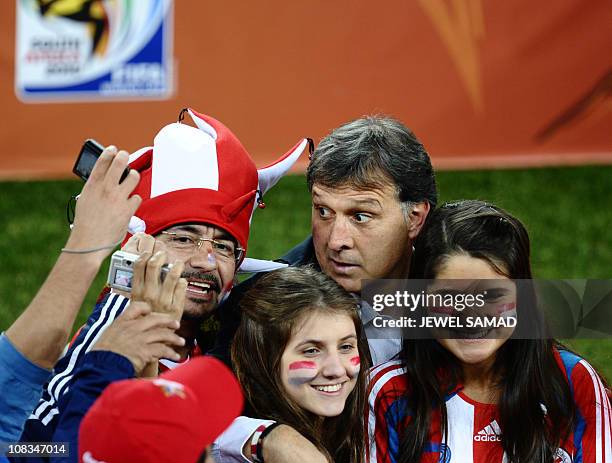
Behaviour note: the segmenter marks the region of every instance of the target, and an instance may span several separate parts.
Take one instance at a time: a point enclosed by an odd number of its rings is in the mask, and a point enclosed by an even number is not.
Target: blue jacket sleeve
[[[16,349],[3,333],[0,337],[0,391],[3,391],[0,395],[0,442],[14,442],[18,440],[21,434],[26,420],[40,398],[43,385],[49,377],[51,372],[34,364]]]
[[[43,388],[42,396],[26,423],[21,439],[22,442],[49,442],[53,436],[59,415],[57,404],[59,400],[69,389],[73,382],[75,373],[81,365],[85,356],[91,349],[99,337],[104,331],[122,312],[130,301],[126,298],[117,294],[111,294],[97,305],[93,312],[72,343],[64,356],[55,365],[53,375]]]
[[[70,390],[60,397],[58,404],[59,412],[59,419],[53,437],[53,442],[64,442],[69,444],[69,458],[51,458],[50,461],[78,462],[78,434],[81,421],[91,406],[109,384],[116,381],[132,378],[135,374],[133,366],[127,358],[115,353],[107,351],[91,351],[86,354],[81,365],[74,375],[74,380]]]

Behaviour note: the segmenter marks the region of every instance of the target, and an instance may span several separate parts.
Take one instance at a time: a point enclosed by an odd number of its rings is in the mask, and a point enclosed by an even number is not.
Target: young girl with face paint
[[[279,423],[289,425],[310,441],[329,459],[337,463],[360,462],[363,454],[363,411],[365,404],[365,376],[368,361],[363,357],[364,347],[356,300],[327,276],[309,267],[291,267],[271,272],[258,280],[241,301],[242,319],[232,345],[232,360],[249,405],[248,414],[254,417],[273,420]]]
[[[461,288],[467,278],[474,284],[492,285],[498,293],[489,305],[500,314],[516,313],[518,322],[515,335],[511,339],[512,329],[494,337],[481,332],[467,333],[454,339],[404,339],[400,358],[373,368],[369,377],[366,455],[367,463],[396,462],[556,463],[587,462],[608,463],[612,461],[611,433],[612,413],[605,385],[591,365],[551,338],[532,336],[515,336],[537,321],[527,302],[535,296],[531,285],[521,285],[511,279],[532,279],[528,233],[518,220],[499,208],[479,201],[463,201],[444,205],[433,213],[416,241],[411,266],[411,278],[435,280],[433,284],[450,292]]]

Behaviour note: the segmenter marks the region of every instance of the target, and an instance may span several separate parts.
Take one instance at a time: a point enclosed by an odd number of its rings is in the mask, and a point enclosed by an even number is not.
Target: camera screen
[[[79,160],[78,165],[76,168],[78,171],[78,175],[85,179],[89,177],[98,158],[99,154],[88,150],[84,150]]]
[[[132,286],[132,278],[133,274],[130,270],[125,270],[117,269],[116,271],[114,284],[123,286],[131,288]]]

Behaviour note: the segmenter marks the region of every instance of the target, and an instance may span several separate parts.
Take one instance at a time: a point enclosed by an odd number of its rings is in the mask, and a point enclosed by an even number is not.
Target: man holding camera
[[[246,252],[251,217],[263,195],[290,167],[308,144],[303,139],[276,163],[259,171],[240,142],[228,128],[214,119],[189,109],[182,112],[178,122],[165,127],[155,136],[154,146],[141,149],[130,156],[130,168],[140,172],[140,181],[134,192],[142,198],[142,203],[130,221],[129,232],[134,236],[125,244],[125,250],[138,254],[147,254],[145,279],[158,279],[162,266],[168,262],[180,261],[185,265],[181,277],[187,281],[184,305],[178,335],[186,340],[185,347],[175,349],[180,354],[176,359],[159,361],[166,368],[172,368],[195,353],[207,350],[206,334],[214,330],[214,312],[220,300],[232,287],[234,275]],[[112,291],[102,299],[64,356],[55,367],[55,374],[46,386],[41,400],[28,420],[22,439],[28,441],[50,441],[57,421],[59,399],[71,386],[74,374],[86,353],[90,351],[104,331],[123,311],[129,303],[129,294]],[[198,128],[179,122],[187,110]],[[155,300],[155,294],[132,295],[143,301]],[[154,288],[155,285],[133,284],[134,288]],[[147,368],[147,374],[155,374],[158,365],[153,365],[153,373]]]

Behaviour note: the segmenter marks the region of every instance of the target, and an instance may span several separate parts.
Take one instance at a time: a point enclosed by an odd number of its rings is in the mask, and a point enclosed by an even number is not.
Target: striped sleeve
[[[80,330],[64,356],[59,360],[54,369],[54,374],[43,390],[42,398],[30,416],[26,426],[25,436],[36,438],[41,441],[49,441],[48,435],[40,435],[44,428],[44,434],[48,432],[52,435],[56,417],[58,413],[57,403],[60,396],[66,392],[72,383],[74,373],[81,364],[86,353],[89,352],[104,331],[122,312],[130,300],[118,294],[111,294],[98,304],[84,326]],[[27,434],[28,423],[36,432]],[[29,434],[40,434],[33,437]]]
[[[579,424],[574,436],[574,444],[576,448],[576,455],[582,454],[582,462],[587,463],[612,463],[612,411],[608,394],[599,376],[592,366],[582,358],[573,368],[569,377],[579,415]]]
[[[610,404],[609,392],[604,386],[602,381],[593,367],[585,360],[571,352],[560,350],[559,356],[567,377],[577,410],[573,436],[573,461],[579,463],[612,463],[612,410]]]
[[[382,364],[372,369],[369,374],[367,391],[368,395],[368,407],[365,418],[366,427],[365,458],[366,463],[395,463],[399,445],[399,428],[404,420],[405,414],[404,410],[406,386],[405,369],[400,361],[391,361]]]

